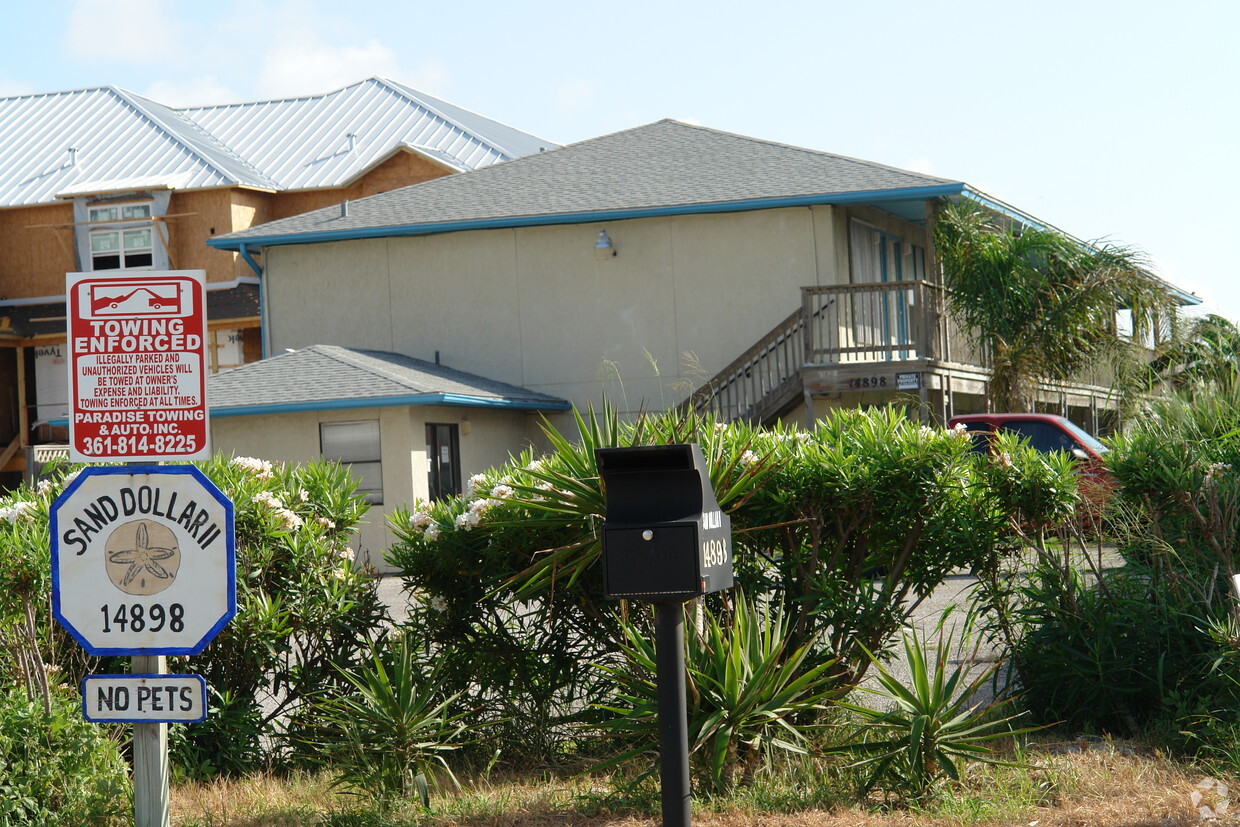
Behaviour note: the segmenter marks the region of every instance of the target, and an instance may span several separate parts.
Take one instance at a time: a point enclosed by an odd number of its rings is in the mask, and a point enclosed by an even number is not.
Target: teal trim
[[[388,237],[425,235],[474,230],[584,223],[694,214],[702,214],[819,205],[830,205],[919,200],[965,194],[965,183],[952,183],[942,185],[832,194],[819,194],[659,207],[594,211],[536,216],[519,216],[322,231],[313,231],[239,238],[220,237],[208,239],[207,245],[219,249],[237,251],[244,247],[276,246]]]
[[[530,400],[494,399],[447,393],[427,393],[410,395],[348,399],[340,399],[248,405],[210,409],[210,416],[214,418],[336,410],[407,406],[429,406],[434,405],[512,410],[517,411],[565,411],[571,409],[571,404],[563,400],[542,402]]]
[[[263,273],[261,268],[253,258],[249,252],[247,244],[243,243],[237,248],[242,258],[250,267],[258,278],[261,280]]]

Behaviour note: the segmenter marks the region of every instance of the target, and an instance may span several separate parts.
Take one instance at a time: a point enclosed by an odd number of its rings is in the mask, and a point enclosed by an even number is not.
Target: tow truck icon
[[[143,315],[176,316],[182,315],[181,284],[174,282],[166,284],[115,284],[90,286],[90,312],[93,317]]]

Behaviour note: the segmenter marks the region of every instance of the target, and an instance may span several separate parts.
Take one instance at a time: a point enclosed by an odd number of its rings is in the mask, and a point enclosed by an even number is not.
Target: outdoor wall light
[[[609,258],[618,255],[615,247],[606,230],[601,230],[598,234],[594,247],[595,254],[597,258]]]

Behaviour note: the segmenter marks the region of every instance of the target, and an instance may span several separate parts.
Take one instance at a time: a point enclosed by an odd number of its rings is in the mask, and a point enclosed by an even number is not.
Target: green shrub
[[[1239,650],[1240,635],[1219,634],[1231,624],[1237,606],[1231,578],[1236,571],[1233,554],[1240,527],[1240,477],[1232,468],[1240,459],[1240,391],[1204,388],[1192,396],[1151,402],[1111,443],[1105,461],[1118,482],[1109,521],[1126,565],[1105,571],[1073,533],[1027,532],[1035,563],[1020,570],[998,566],[984,572],[981,598],[1011,656],[1029,707],[1039,721],[1062,724],[1073,731],[1104,731],[1131,736],[1144,729],[1184,733],[1169,740],[1195,748],[1228,732],[1240,694],[1225,675]]]
[[[828,701],[838,695],[830,661],[808,665],[809,643],[793,648],[790,626],[779,605],[766,608],[755,607],[738,590],[732,611],[723,618],[707,612],[703,634],[695,632],[691,612],[686,637],[687,713],[690,752],[696,763],[700,787],[712,793],[722,793],[738,783],[748,783],[758,769],[768,764],[776,752],[807,754]],[[646,752],[658,752],[659,732],[656,654],[647,629],[625,622],[624,665],[599,667],[615,680],[614,696],[603,709],[616,717],[599,725],[604,734],[637,744],[599,766],[611,766]]]
[[[720,423],[671,412],[621,424],[613,414],[577,416],[578,439],[546,429],[551,452],[536,458],[530,451],[503,467],[476,476],[465,495],[396,512],[391,521],[399,540],[388,553],[411,595],[410,633],[427,641],[428,651],[468,639],[444,674],[448,687],[486,718],[505,720],[497,730],[507,756],[522,751],[543,761],[576,744],[573,725],[597,720],[596,708],[611,690],[609,674],[589,665],[620,665],[625,634],[615,611],[604,602],[597,566],[605,501],[595,464],[595,448],[691,442],[701,445],[720,506],[732,516],[736,581],[757,604],[778,603],[791,637],[785,652],[805,650],[804,670],[832,661],[831,675],[841,689],[859,683],[870,664],[863,651],[882,652],[920,602],[956,568],[982,566],[1003,550],[1003,534],[1013,521],[1012,504],[997,500],[979,482],[967,434],[917,425],[895,409],[837,410],[811,431]],[[711,595],[705,603],[722,619],[726,595]]]
[[[364,660],[387,619],[372,573],[353,563],[348,543],[366,507],[346,469],[323,462],[287,468],[251,458],[216,458],[199,466],[236,506],[238,614],[199,655],[169,657],[169,671],[200,673],[212,689],[214,719],[178,730],[172,741],[172,759],[186,775],[240,772],[293,757],[305,698],[346,688],[339,670]],[[32,696],[45,693],[43,664],[57,666],[65,683],[76,687],[84,674],[127,672],[128,658],[90,658],[50,617],[50,562],[47,507],[73,476],[67,467],[36,487],[24,486],[0,502],[0,585],[7,597],[0,605],[0,668],[7,679],[23,684]]]
[[[871,694],[881,702],[876,706],[867,706],[856,700],[839,704],[856,715],[859,722],[854,728],[860,739],[828,749],[832,753],[846,753],[859,757],[853,767],[865,767],[868,772],[861,794],[877,787],[897,793],[906,798],[922,798],[944,779],[961,780],[965,766],[971,762],[1010,764],[994,755],[987,744],[1026,733],[1030,729],[1013,729],[1009,724],[1022,713],[1003,715],[998,712],[1007,705],[1002,699],[986,703],[979,700],[979,692],[998,668],[983,669],[971,678],[966,675],[973,662],[967,658],[948,673],[947,666],[954,646],[940,624],[937,646],[931,652],[916,631],[903,634],[903,645],[910,678],[906,685],[882,664],[876,662],[877,686],[861,686],[857,692]]]
[[[454,698],[441,695],[437,671],[422,672],[413,641],[403,635],[386,648],[372,652],[371,661],[343,674],[351,689],[347,693],[310,704],[315,727],[305,738],[319,760],[335,775],[335,783],[351,791],[359,791],[376,800],[407,799],[416,794],[427,809],[430,805],[429,791],[439,770],[455,782],[444,756],[467,740],[466,713],[451,711]],[[440,663],[451,662],[453,652],[442,652]]]
[[[94,724],[84,721],[76,693],[53,687],[50,694],[50,712],[45,710],[40,700],[31,700],[21,687],[9,686],[0,691],[0,824],[57,827],[68,824],[126,824],[132,810],[131,787],[118,745]]]

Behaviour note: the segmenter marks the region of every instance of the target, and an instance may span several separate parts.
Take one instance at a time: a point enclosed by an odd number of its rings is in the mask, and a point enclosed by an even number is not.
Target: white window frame
[[[156,230],[153,218],[153,203],[148,201],[129,202],[104,202],[87,205],[87,214],[90,225],[88,240],[91,262],[91,270],[148,270],[154,267]],[[100,259],[114,256],[119,266],[113,268],[98,268],[95,263]],[[97,241],[107,237],[114,237],[111,249],[96,251]],[[132,239],[140,239],[144,242],[134,246],[129,246]],[[134,259],[145,259],[139,264],[132,264]],[[145,239],[140,238],[145,232]]]

